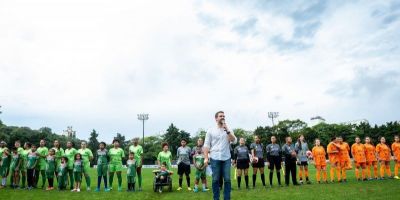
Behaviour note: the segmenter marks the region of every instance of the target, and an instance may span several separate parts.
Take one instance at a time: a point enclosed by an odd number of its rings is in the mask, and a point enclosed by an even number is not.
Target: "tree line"
[[[237,138],[244,137],[248,146],[253,140],[253,136],[257,135],[261,137],[261,141],[264,145],[270,143],[270,137],[274,135],[278,138],[278,143],[283,144],[286,136],[291,136],[295,141],[302,133],[310,147],[316,138],[320,138],[322,146],[326,146],[333,137],[337,136],[341,136],[351,145],[357,136],[363,138],[367,136],[371,137],[373,142],[376,144],[380,137],[385,137],[388,144],[392,143],[394,135],[400,134],[400,123],[396,121],[390,122],[380,125],[372,125],[364,122],[357,124],[336,124],[320,123],[311,127],[301,120],[284,120],[273,126],[260,126],[255,128],[255,130],[249,131],[239,128],[233,129]],[[180,145],[181,139],[186,139],[190,147],[195,146],[198,138],[204,138],[207,130],[201,129],[192,135],[188,132],[179,129],[172,123],[166,130],[165,134],[156,136],[154,135],[145,137],[143,146],[144,152],[143,156],[145,164],[154,164],[157,155],[161,150],[161,142],[167,142],[174,159],[175,159],[177,149]],[[0,121],[0,140],[4,140],[11,149],[16,140],[38,144],[41,139],[45,139],[47,148],[53,147],[53,140],[58,140],[63,148],[67,141],[71,141],[75,144],[75,148],[79,148],[82,139],[76,138],[72,138],[54,133],[50,128],[46,127],[35,130],[28,127],[7,126]],[[86,141],[88,142],[88,148],[95,152],[98,148],[99,143],[97,130],[92,129],[90,136]],[[132,138],[126,138],[122,133],[116,133],[114,139],[120,140],[120,147],[124,150],[127,156],[129,146]],[[112,145],[108,143],[109,149]],[[96,157],[93,162],[95,164]],[[142,146],[142,139],[140,143]]]

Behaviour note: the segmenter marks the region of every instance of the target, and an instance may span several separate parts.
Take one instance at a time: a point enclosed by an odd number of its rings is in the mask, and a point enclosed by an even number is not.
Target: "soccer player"
[[[160,168],[163,162],[164,163],[165,161],[166,167],[169,171],[171,168],[171,163],[172,155],[169,149],[168,143],[164,142],[162,144],[162,151],[160,152],[159,153],[157,157],[157,162]]]
[[[368,180],[372,180],[371,169],[373,167],[374,174],[374,178],[377,179],[378,179],[378,167],[376,150],[375,146],[372,144],[371,139],[370,137],[366,137],[364,147],[365,145],[366,163],[366,171],[368,178]]]
[[[196,169],[195,179],[194,188],[194,192],[198,192],[198,185],[201,178],[202,181],[202,191],[205,192],[209,190],[206,187],[206,167],[204,164],[204,156],[202,148],[197,148],[195,155],[193,157],[193,162]]]
[[[64,156],[64,157],[61,158],[61,163],[58,169],[57,168],[58,174],[58,190],[62,190],[66,189],[67,183],[67,173],[66,169],[67,169],[68,158]]]
[[[252,178],[253,182],[253,188],[255,188],[257,173],[258,170],[260,173],[262,183],[264,187],[266,186],[265,184],[264,165],[265,167],[264,154],[264,148],[262,144],[261,143],[260,137],[256,135],[255,137],[254,135],[254,144],[253,142],[250,146],[251,152],[253,159],[253,165],[252,163],[253,170],[253,174]]]
[[[390,168],[390,164],[391,152],[390,148],[386,143],[386,141],[384,137],[381,137],[380,139],[380,143],[376,146],[376,150],[380,164],[380,178],[381,180],[384,179],[385,175],[385,168],[386,170],[386,174],[390,177],[392,176]]]
[[[77,153],[81,154],[82,159],[83,163],[83,175],[85,176],[86,186],[86,190],[89,191],[91,190],[90,186],[91,184],[91,180],[89,175],[90,171],[90,161],[93,160],[93,154],[91,150],[87,148],[87,144],[86,141],[82,141],[81,144],[81,149],[79,149]]]
[[[16,147],[12,148],[12,157],[10,167],[11,175],[12,179],[11,186],[14,188],[12,189],[17,189],[19,186],[20,172],[20,168],[22,161],[20,154],[18,153],[18,149],[19,148]]]
[[[363,180],[365,181],[366,179],[366,175],[365,177],[366,171],[366,165],[365,146],[361,143],[361,139],[358,137],[355,138],[355,142],[352,146],[351,149],[351,153],[354,160],[355,166],[355,174],[358,181]],[[359,169],[361,168],[362,172],[362,176],[360,177]]]
[[[323,146],[321,146],[320,139],[316,138],[318,139],[315,139],[315,145],[312,150],[312,153],[316,170],[317,170],[316,175],[316,179],[319,184],[321,179],[321,175],[322,173],[323,181],[326,183],[328,183],[327,179],[326,162],[326,152]]]
[[[134,192],[135,190],[136,176],[137,162],[139,161],[135,160],[135,155],[133,151],[132,150],[129,154],[127,162],[127,179],[128,187],[127,191],[130,192]]]
[[[9,150],[6,146],[6,142],[2,141],[0,143],[0,153],[1,158],[0,167],[0,176],[2,177],[2,181],[0,187],[0,188],[4,188],[6,185],[7,177],[9,173],[10,158],[10,154]]]
[[[286,186],[289,186],[289,181],[290,175],[291,173],[292,181],[293,185],[301,185],[297,182],[296,175],[296,163],[297,159],[296,157],[297,155],[295,147],[292,143],[292,138],[289,136],[285,138],[286,143],[282,146],[282,151],[285,164],[285,182]]]
[[[37,177],[35,176],[37,168],[38,162],[40,156],[39,155],[36,151],[36,145],[34,144],[31,145],[31,149],[28,153],[27,160],[27,167],[26,165],[27,170],[27,174],[28,190],[31,190],[36,182],[35,178],[36,179]]]
[[[45,169],[47,180],[48,178],[48,186],[46,190],[53,190],[54,188],[54,175],[55,175],[57,170],[56,169],[57,166],[56,163],[55,149],[53,148],[51,149],[50,149],[47,156],[46,157],[46,171]]]
[[[273,175],[274,170],[276,170],[277,179],[278,181],[278,185],[281,186],[281,174],[280,174],[282,159],[282,154],[280,146],[276,142],[278,141],[277,140],[275,136],[271,136],[271,144],[268,144],[266,148],[267,160],[267,166],[268,166],[270,170],[269,177],[270,187],[272,187]]]
[[[73,167],[74,181],[75,179],[75,186],[73,190],[70,191],[75,192],[80,192],[81,183],[82,179],[83,165],[82,157],[80,153],[76,153],[78,154],[75,154],[73,162],[74,162]]]
[[[65,154],[63,147],[62,149],[58,140],[54,140],[54,144],[53,142],[54,147],[51,149],[54,149],[55,153],[54,156],[55,154],[55,160],[56,168],[55,168],[56,170],[54,171],[55,175],[57,175],[57,171],[56,171],[61,163],[61,156],[62,158]]]
[[[336,137],[334,137],[328,145],[327,147],[327,151],[329,159],[330,167],[330,178],[331,182],[334,182],[334,174],[336,170],[337,179],[340,183],[341,179],[341,170],[340,165],[339,152],[340,146],[338,145],[338,141]]]
[[[22,188],[24,189],[28,189],[24,187],[26,187],[27,173],[27,161],[28,155],[31,150],[31,143],[27,142],[25,142],[24,145],[24,149],[21,153],[22,163],[20,166],[21,175],[22,183]]]
[[[19,157],[21,160],[22,162],[22,155],[24,150],[21,146],[21,142],[18,140],[16,140],[14,144],[14,147],[17,148],[17,151],[19,155]],[[10,177],[10,182],[13,183],[14,173],[10,168],[10,171],[12,175]],[[18,179],[20,179],[20,171],[22,174],[21,167],[24,164],[22,163],[19,168]],[[19,188],[19,180],[16,186],[16,188]]]
[[[398,135],[394,136],[394,143],[392,145],[392,149],[394,156],[395,163],[394,174],[394,178],[396,179],[400,179],[398,175],[398,171],[400,166],[400,139]]]
[[[41,139],[39,145],[36,152],[39,154],[39,162],[38,160],[37,170],[35,170],[36,175],[35,173],[36,178],[35,181],[36,181],[34,187],[37,187],[38,182],[39,178],[39,172],[40,172],[42,179],[42,184],[41,188],[44,189],[46,180],[46,176],[45,172],[46,166],[47,164],[45,159],[48,154],[48,148],[44,145],[46,145],[46,141],[43,139]]]
[[[311,181],[309,180],[308,163],[307,151],[309,151],[308,145],[304,138],[304,135],[300,135],[300,136],[295,144],[296,152],[298,152],[297,156],[299,168],[299,179],[300,184],[303,184],[303,174],[305,175],[306,181],[307,184],[311,184]]]
[[[74,148],[73,147],[73,143],[70,141],[68,141],[66,145],[68,147],[65,149],[64,156],[68,158],[67,167],[66,172],[67,170],[67,175],[69,176],[69,180],[70,190],[73,190],[74,188],[74,183],[73,168],[75,155],[76,155],[78,151]]]
[[[344,142],[342,137],[341,136],[337,137],[337,138],[339,145],[339,156],[341,173],[341,177],[343,182],[347,182],[347,175],[346,171],[349,169],[351,169],[351,163],[349,154],[350,150],[348,143]]]
[[[194,156],[199,149],[202,151],[202,155],[204,156],[204,147],[203,149],[204,142],[202,138],[198,138],[197,143],[197,145],[193,147],[192,152],[192,156]],[[206,191],[210,190],[208,188],[207,179],[205,179],[205,189]]]
[[[110,191],[108,187],[107,188],[108,183],[107,181],[108,163],[108,152],[106,148],[105,150],[106,144],[105,142],[101,142],[100,141],[99,148],[97,151],[97,178],[98,176],[97,183],[97,187],[95,191],[98,192],[100,191],[101,181],[103,177],[104,181],[104,190],[105,192],[109,192]]]
[[[114,174],[115,173],[117,174],[118,184],[118,191],[122,191],[122,174],[121,176],[122,168],[122,160],[125,156],[124,150],[120,148],[120,145],[119,140],[115,139],[114,139],[112,143],[113,143],[114,147],[110,149],[108,153],[110,158],[109,169],[109,173],[110,179],[109,181],[110,189],[112,189],[113,180]]]
[[[244,138],[240,138],[239,141],[239,146],[237,146],[234,150],[234,164],[236,165],[237,171],[237,184],[239,189],[240,189],[241,183],[242,174],[244,174],[245,179],[246,189],[249,189],[248,180],[249,182],[248,174],[250,159],[249,154],[250,156],[250,152],[248,148],[245,144],[245,140]]]
[[[183,175],[185,174],[188,190],[191,191],[190,184],[190,172],[191,174],[190,159],[191,150],[187,145],[186,147],[187,141],[186,139],[182,139],[181,141],[181,145],[177,150],[177,162],[178,168],[179,182],[179,186],[177,189],[178,191],[182,190]]]
[[[135,138],[132,140],[133,146],[132,144],[129,148],[129,152],[133,152],[135,156],[135,159],[137,163],[137,168],[136,170],[138,182],[138,191],[142,191],[142,173],[143,155],[142,157],[143,152],[143,148],[140,144],[139,146],[139,138]]]

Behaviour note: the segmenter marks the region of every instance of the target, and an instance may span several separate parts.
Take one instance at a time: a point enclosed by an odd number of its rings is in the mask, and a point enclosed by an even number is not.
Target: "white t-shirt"
[[[209,149],[210,157],[215,160],[218,160],[225,161],[231,158],[230,149],[230,144],[235,144],[237,143],[237,139],[232,131],[231,131],[230,135],[231,133],[235,138],[233,142],[230,142],[227,134],[223,128],[215,127],[211,128],[207,131],[205,139],[204,146],[205,147]]]

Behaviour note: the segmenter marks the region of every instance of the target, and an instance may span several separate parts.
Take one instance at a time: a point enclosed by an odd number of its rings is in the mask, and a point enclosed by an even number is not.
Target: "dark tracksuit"
[[[294,144],[284,144],[282,147],[283,161],[284,159],[285,165],[285,183],[288,187],[289,183],[289,177],[291,173],[292,181],[293,185],[298,185],[296,177],[296,162],[297,158],[291,154],[294,150],[295,153],[295,148]]]

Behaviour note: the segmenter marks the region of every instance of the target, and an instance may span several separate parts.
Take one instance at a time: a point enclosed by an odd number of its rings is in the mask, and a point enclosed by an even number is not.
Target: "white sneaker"
[[[90,187],[85,190],[87,191],[91,191],[91,188]]]
[[[80,189],[75,190],[78,192],[80,192]]]
[[[71,192],[76,192],[76,189],[72,189]]]

